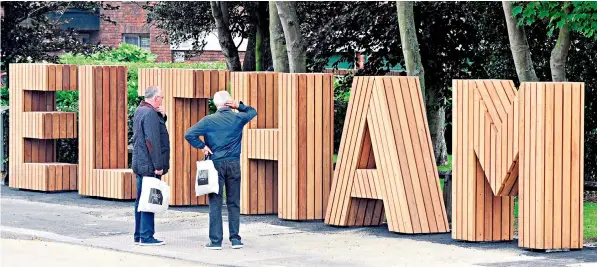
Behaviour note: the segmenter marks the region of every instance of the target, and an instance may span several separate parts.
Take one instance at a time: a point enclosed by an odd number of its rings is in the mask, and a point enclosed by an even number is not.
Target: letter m
[[[489,241],[512,240],[514,232],[514,196],[518,196],[518,226],[519,246],[538,249],[582,248],[582,175],[584,140],[584,83],[556,83],[542,82],[522,83],[520,90],[516,90],[512,81],[506,80],[453,80],[453,159],[452,238],[470,241]]]

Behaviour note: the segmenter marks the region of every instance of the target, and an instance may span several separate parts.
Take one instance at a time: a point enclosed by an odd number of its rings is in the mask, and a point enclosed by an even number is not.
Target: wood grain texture
[[[418,78],[414,77],[355,77],[353,88],[348,108],[334,177],[329,196],[325,220],[326,224],[344,226],[380,225],[385,215],[390,231],[404,233],[431,233],[448,232],[449,228],[442,197],[439,187],[439,178],[433,157],[433,153]]]
[[[333,146],[329,143],[333,138],[333,116],[333,89],[332,74],[279,74],[278,83],[280,95],[285,96],[279,98],[279,118],[283,118],[279,128],[280,146],[277,150],[279,162],[278,169],[279,182],[282,187],[281,192],[287,192],[278,196],[278,218],[292,220],[319,220],[325,217],[326,206],[332,177],[333,155]]]
[[[277,213],[279,218],[291,220],[306,220],[323,219],[331,180],[333,144],[333,128],[331,124],[333,111],[333,88],[331,75],[311,74],[281,74],[273,72],[233,72],[231,76],[232,82],[232,96],[257,109],[259,115],[243,129],[243,140],[241,160],[242,169],[241,190],[241,214],[266,214]]]
[[[70,164],[56,163],[56,139],[71,138],[77,138],[78,134],[76,128],[76,113],[56,112],[56,91],[63,90],[78,90],[76,86],[71,85],[70,81],[77,76],[76,66],[72,65],[40,64],[10,64],[11,97],[9,105],[10,115],[9,126],[11,130],[9,144],[9,169],[9,187],[41,191],[69,191],[77,189],[76,177],[77,177],[76,164]]]
[[[79,113],[80,122],[79,127],[79,150],[80,162],[78,171],[82,175],[78,176],[79,194],[83,195],[122,200],[135,199],[136,195],[135,177],[131,169],[126,169],[128,165],[127,153],[128,145],[127,115],[126,104],[128,100],[127,87],[127,68],[120,66],[79,66],[77,71],[81,74],[77,79],[80,90],[79,99],[81,103]],[[106,99],[110,101],[97,101]],[[103,136],[108,132],[108,137]]]
[[[567,249],[582,248],[582,183],[583,141],[584,83],[524,82],[518,92],[511,81],[497,80],[454,80],[454,113],[455,137],[453,198],[457,200],[452,211],[456,216],[452,235],[454,239],[473,241],[490,241],[513,240],[513,196],[519,196],[518,234],[520,247],[535,249]],[[472,188],[476,197],[472,199],[466,197],[466,190]],[[467,121],[467,114],[472,109],[474,116],[473,121]],[[472,167],[475,171],[473,176],[467,173]],[[473,101],[467,101],[467,96],[473,94]]]
[[[241,155],[241,205],[241,214],[278,214],[277,204],[278,186],[278,173],[273,170],[278,168],[279,161],[278,154],[279,135],[278,122],[278,103],[275,97],[279,89],[278,84],[273,82],[278,80],[278,73],[272,72],[232,72],[231,77],[231,86],[232,97],[256,109],[259,115],[243,128],[243,135]]]

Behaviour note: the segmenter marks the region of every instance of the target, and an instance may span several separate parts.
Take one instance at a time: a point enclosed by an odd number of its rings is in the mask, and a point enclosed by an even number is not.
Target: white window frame
[[[144,38],[148,38],[149,40],[150,36],[147,34],[132,34],[128,33],[122,35],[122,42],[125,43],[126,43],[126,37],[131,37],[136,38],[136,43],[133,43],[133,45],[135,45],[143,49],[145,49],[150,50],[150,46],[146,47],[141,46],[141,39]]]
[[[180,62],[185,62],[185,51],[181,51],[180,50],[176,51],[172,51],[173,53],[172,58],[173,62],[177,63]]]

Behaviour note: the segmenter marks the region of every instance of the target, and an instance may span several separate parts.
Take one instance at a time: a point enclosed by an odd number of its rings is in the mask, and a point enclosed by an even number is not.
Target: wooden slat
[[[190,158],[191,150],[191,145],[187,142],[183,142],[184,146],[183,147],[184,153],[183,164],[184,168],[183,185],[182,191],[178,193],[184,194],[182,198],[183,203],[191,203],[191,187],[194,183],[191,178],[194,174],[191,174],[191,165],[197,162],[191,162]],[[192,122],[191,121],[191,99],[184,99],[183,106],[183,130],[190,128]],[[187,75],[191,73],[187,73]]]
[[[584,166],[584,136],[585,130],[584,126],[585,118],[585,114],[584,110],[585,104],[585,92],[584,83],[575,83],[575,90],[580,90],[580,101],[577,107],[581,109],[580,112],[580,116],[579,120],[580,124],[580,131],[578,134],[580,135],[579,142],[580,151],[579,152],[579,177],[578,177],[580,197],[579,202],[580,207],[579,208],[579,237],[581,247],[584,239],[583,231],[584,227],[583,223],[584,215]]]
[[[117,150],[118,128],[117,126],[118,122],[117,112],[118,108],[117,83],[116,67],[109,67],[109,96],[110,104],[108,116],[110,125],[109,130],[110,137],[109,140],[109,163],[108,168],[117,168],[117,158],[118,154]]]
[[[333,161],[334,147],[334,129],[333,125],[334,117],[334,97],[333,76],[323,75],[323,83],[322,87],[323,93],[323,107],[322,122],[323,140],[322,163],[323,161],[322,170],[322,197],[323,201],[321,218],[325,218],[325,212],[327,208],[330,191],[331,181],[334,175]]]
[[[78,70],[76,66],[75,65],[71,65],[70,68],[70,72],[69,76],[70,80],[70,90],[76,90],[79,88],[78,81],[79,80],[78,75]]]
[[[190,196],[190,205],[198,205],[198,199],[196,195],[194,184],[194,180],[196,173],[197,169],[197,165],[196,163],[199,159],[198,155],[201,151],[201,150],[190,147],[190,182],[189,186]],[[190,125],[193,125],[199,121],[199,114],[201,107],[198,103],[203,102],[206,100],[198,99],[191,99],[191,110]],[[193,73],[195,79],[197,77],[196,73]]]
[[[364,114],[369,107],[367,104],[362,111],[360,106],[369,98],[370,90],[361,90],[361,88],[367,89],[367,86],[362,87],[366,78],[358,77],[353,81],[353,88],[356,89],[354,94],[351,94],[346,115],[346,122],[344,126],[336,169],[331,189],[330,196],[331,204],[329,202],[326,214],[325,223],[335,225],[340,224],[340,217],[339,213],[347,212],[348,208],[348,204],[343,204],[345,199],[342,195],[345,189],[348,185],[347,181],[350,177],[346,170],[353,166],[344,166],[351,163],[356,159],[349,160],[348,156],[339,157],[344,154],[343,150],[354,151],[353,144],[355,144],[356,134],[354,131],[357,127],[363,127],[365,120],[359,116]],[[363,93],[367,97],[359,97]],[[341,223],[345,224],[347,223],[344,219]],[[362,112],[358,113],[359,109]]]
[[[397,226],[398,230],[402,232],[421,232],[421,227],[418,218],[418,214],[409,212],[409,206],[414,209],[414,198],[411,177],[408,163],[404,155],[406,155],[406,146],[409,146],[408,141],[405,139],[403,129],[405,122],[407,124],[404,107],[404,98],[402,94],[402,80],[393,78],[390,80],[385,80],[384,86],[387,96],[387,101],[389,108],[389,118],[392,123],[395,146],[399,157],[405,160],[398,160],[394,157],[392,161],[399,164],[394,164],[394,176],[404,177],[393,187],[388,179],[383,179],[385,184],[381,186],[382,196],[387,199],[387,205],[389,209],[398,210],[398,211],[388,212],[388,216],[395,214]],[[382,83],[385,79],[380,79]],[[378,172],[378,177],[382,174]]]
[[[79,181],[79,193],[85,195],[121,199],[131,199],[136,196],[125,196],[125,184],[123,174],[127,171],[122,171],[127,165],[126,151],[127,147],[126,110],[127,93],[126,88],[126,68],[119,66],[81,66],[77,72],[81,75],[77,79],[81,92],[79,97],[81,103],[79,131],[82,133],[79,148],[80,161],[81,166],[76,170],[69,168],[71,184],[74,178]],[[107,139],[102,136],[106,132],[111,136]],[[109,102],[102,102],[105,98]]]
[[[513,238],[513,196],[519,194],[519,246],[538,249],[580,248],[581,239],[582,203],[581,174],[583,157],[582,152],[582,90],[575,91],[571,88],[581,88],[583,83],[522,83],[520,93],[515,91],[510,81],[468,81],[454,80],[454,106],[455,150],[454,157],[454,203],[453,238],[471,241],[488,241],[509,240]],[[470,170],[469,161],[463,161],[463,153],[468,156],[471,150],[476,156],[475,180],[470,185],[470,175],[463,176],[463,172]],[[470,115],[469,109],[473,110],[471,123],[465,122]],[[472,199],[468,197],[469,192],[476,196]],[[472,93],[473,101],[467,101]],[[487,175],[487,180],[480,178]]]
[[[116,113],[118,122],[124,122],[128,121],[128,100],[127,83],[126,81],[127,77],[127,73],[125,67],[118,67],[116,71],[117,76],[116,80],[117,84],[117,108]],[[118,159],[124,159],[124,160],[116,162],[116,168],[127,168],[128,164],[128,133],[128,125],[124,123],[117,123],[117,141],[116,154],[118,155]]]
[[[102,88],[103,86],[102,95],[103,99],[102,108],[103,117],[102,115],[103,122],[102,127],[102,152],[103,150],[102,167],[105,168],[110,168],[110,140],[112,136],[110,134],[111,127],[110,122],[110,114],[111,108],[113,104],[110,101],[110,82],[109,67],[105,66],[102,69]]]
[[[379,77],[356,78],[353,86],[355,93],[351,95],[338,161],[325,222],[334,225],[360,225],[380,222],[381,213],[381,205],[376,205],[375,201],[350,199],[350,195],[341,194],[348,189],[361,196],[373,196],[378,190],[384,202],[390,231],[409,233],[438,232],[440,228],[447,229],[447,219],[435,220],[437,214],[443,215],[442,206],[434,204],[430,182],[438,183],[437,174],[433,174],[434,170],[428,172],[427,168],[434,165],[424,161],[433,158],[429,143],[423,147],[424,142],[430,142],[430,138],[423,137],[419,131],[426,132],[427,123],[423,114],[415,114],[422,111],[422,99],[419,95],[418,81],[400,77],[385,78]],[[369,128],[375,159],[375,166],[378,170],[376,181],[372,183],[370,179],[356,178],[357,166],[362,166],[363,162],[357,164],[362,154],[357,153],[365,143],[363,137],[370,136],[363,130]],[[418,154],[420,150],[429,155]],[[432,185],[439,190],[439,184]],[[366,114],[366,118],[357,116]],[[366,121],[368,127],[364,127]]]
[[[543,206],[545,221],[545,227],[541,233],[544,237],[544,246],[547,250],[553,248],[553,220],[549,218],[553,218],[553,200],[554,192],[553,179],[554,175],[553,171],[554,167],[554,120],[554,91],[553,84],[547,84],[545,92],[545,161],[544,165],[545,171],[545,201]]]
[[[375,103],[377,109],[373,108],[369,111],[377,111],[378,124],[380,139],[383,143],[378,143],[378,149],[373,152],[380,150],[382,155],[386,155],[384,165],[384,156],[376,158],[380,160],[379,164],[380,168],[389,170],[384,177],[396,177],[405,170],[398,164],[399,156],[397,153],[397,146],[394,138],[390,135],[385,135],[386,132],[392,132],[392,128],[398,126],[398,123],[388,119],[388,115],[392,113],[390,111],[388,99],[397,98],[400,103],[400,96],[403,96],[402,100],[404,103],[408,102],[412,105],[410,96],[405,98],[401,93],[409,91],[403,82],[408,82],[404,79],[397,80],[388,78],[384,79],[380,78],[375,78],[376,84],[374,88],[374,93],[378,96],[371,99],[371,103]],[[403,183],[399,183],[394,179],[384,179],[389,186],[387,192],[390,193],[383,197],[389,202],[387,216],[390,231],[397,232],[404,228],[402,231],[412,231],[412,227],[399,224],[408,216],[407,210],[398,209],[400,189]],[[374,128],[376,124],[368,123],[369,127]]]
[[[56,159],[56,141],[52,139],[77,137],[74,127],[75,113],[55,112],[56,103],[55,90],[63,90],[65,83],[70,83],[70,66],[65,66],[50,64],[11,64],[11,88],[10,109],[12,118],[10,124],[11,130],[9,167],[12,171],[9,175],[12,182],[8,185],[13,187],[41,191],[73,190],[76,186],[76,181],[71,181],[71,167],[64,167],[67,169],[66,178],[60,181],[58,185],[48,169]],[[63,69],[68,70],[69,74],[64,74]],[[63,79],[68,76],[68,82]]]
[[[563,142],[562,157],[563,167],[562,171],[563,175],[562,184],[562,190],[563,194],[562,199],[563,200],[562,207],[562,247],[567,248],[571,248],[571,220],[564,219],[569,216],[571,209],[571,183],[570,179],[571,169],[571,146],[572,124],[571,118],[572,114],[572,97],[571,86],[568,84],[564,84],[564,90],[563,121]],[[534,240],[532,236],[530,240]],[[531,245],[535,245],[532,242]]]
[[[103,168],[103,130],[102,126],[104,125],[103,121],[103,88],[102,81],[103,83],[102,75],[103,77],[102,67],[93,67],[94,71],[93,75],[94,85],[93,92],[95,92],[94,100],[95,100],[94,106],[95,110],[94,115],[95,113],[95,145],[95,161],[94,168]],[[103,123],[97,123],[101,121]]]

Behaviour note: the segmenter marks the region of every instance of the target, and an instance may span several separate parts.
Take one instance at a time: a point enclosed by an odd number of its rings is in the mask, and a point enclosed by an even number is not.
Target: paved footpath
[[[160,257],[143,255],[104,249],[75,245],[63,243],[33,240],[1,239],[0,244],[3,256],[0,261],[0,266],[39,267],[68,266],[103,267],[103,266],[118,267],[142,266],[183,267],[199,266],[196,263]]]
[[[208,242],[208,207],[177,207],[156,216],[156,237],[167,242],[166,246],[154,247],[141,247],[133,245],[132,238],[134,220],[132,202],[124,202],[82,197],[74,192],[49,194],[15,190],[2,185],[0,189],[1,200],[1,237],[14,240],[2,240],[2,266],[27,266],[10,264],[23,257],[27,247],[31,257],[53,257],[63,259],[69,255],[75,258],[86,253],[97,260],[99,266],[118,266],[111,263],[133,259],[142,262],[150,255],[165,262],[154,266],[169,266],[170,261],[181,261],[172,266],[533,266],[597,266],[597,248],[587,248],[581,251],[541,253],[516,248],[517,241],[497,243],[466,243],[452,240],[449,234],[419,235],[401,235],[388,232],[387,226],[344,228],[327,226],[321,222],[294,222],[281,220],[274,216],[241,216],[241,235],[246,248],[238,250],[231,249],[229,242],[224,242],[224,249],[220,251],[204,250],[203,245]],[[76,264],[76,259],[71,264],[47,265],[42,264],[33,266],[88,266]],[[16,240],[37,240],[19,243],[17,248],[13,248],[12,243]],[[52,246],[66,246],[57,248],[60,253],[51,253]],[[224,224],[225,239],[227,237],[227,220]]]

